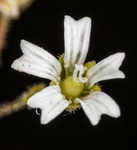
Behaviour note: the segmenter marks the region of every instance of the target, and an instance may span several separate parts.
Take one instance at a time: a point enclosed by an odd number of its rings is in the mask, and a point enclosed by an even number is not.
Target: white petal
[[[116,103],[111,97],[106,94],[102,92],[95,92],[85,98],[83,99],[85,100],[78,100],[80,103],[83,109],[90,121],[93,125],[97,125],[100,119],[102,114],[105,114],[110,116],[116,118],[120,116],[120,111],[119,107]]]
[[[69,16],[65,16],[64,25],[64,29],[65,47],[65,53],[64,58],[65,66],[68,67],[74,67],[75,64],[80,64],[84,63],[85,60],[87,55],[89,44],[90,37],[91,23],[91,19],[87,17],[85,17],[77,21],[75,20]]]
[[[94,85],[96,83],[100,81],[105,80],[119,78],[125,78],[125,76],[123,72],[119,70],[119,68],[121,65],[125,57],[125,53],[118,53],[114,54],[104,59],[98,63],[90,69],[88,70],[87,75],[87,76],[89,80],[89,85],[90,87]]]
[[[11,67],[15,69],[16,70],[24,72],[40,77],[52,80],[56,82],[58,80],[61,70],[61,66],[58,60],[53,56],[49,53],[43,49],[33,44],[23,40],[21,40],[21,48],[24,54],[23,56],[18,59],[14,61]]]
[[[41,124],[46,124],[53,120],[55,118],[60,114],[68,107],[69,103],[67,100],[61,99],[59,99],[61,100],[57,102],[52,106],[50,106],[50,109],[46,109],[48,110],[44,109],[42,111],[41,120]]]
[[[100,119],[100,114],[99,113],[93,104],[90,105],[88,102],[89,101],[85,101],[79,100],[79,102],[81,105],[85,113],[89,119],[92,125],[97,125]]]
[[[62,95],[60,91],[60,87],[58,86],[50,86],[42,90],[34,95],[29,99],[27,104],[31,107],[34,108],[40,108],[42,110],[41,117],[41,124],[46,124],[48,123],[55,118],[68,107],[69,103],[69,101],[65,100],[64,96]]]

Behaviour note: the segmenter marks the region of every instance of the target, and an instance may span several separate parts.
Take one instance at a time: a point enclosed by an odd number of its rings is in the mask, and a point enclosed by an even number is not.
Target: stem
[[[0,118],[2,118],[11,114],[18,111],[19,110],[23,109],[25,106],[27,104],[22,102],[24,101],[20,100],[15,100],[15,101],[5,104],[1,105],[0,108]]]
[[[27,88],[29,89],[25,92],[18,98],[13,101],[6,104],[2,104],[0,107],[0,118],[2,118],[9,115],[22,109],[26,107],[27,102],[29,98],[30,97],[34,94],[38,92],[44,88],[46,86],[43,84],[38,84],[33,86],[29,88]]]
[[[1,14],[0,15],[0,66],[2,63],[2,53],[5,42],[5,40],[6,34],[8,30],[9,18]]]

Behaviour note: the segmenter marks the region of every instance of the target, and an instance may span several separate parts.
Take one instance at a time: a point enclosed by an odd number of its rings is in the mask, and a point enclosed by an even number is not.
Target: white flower
[[[108,57],[104,59],[96,65],[94,61],[84,64],[87,55],[89,44],[91,25],[91,18],[85,17],[77,21],[69,16],[65,16],[64,26],[65,30],[64,32],[65,44],[65,54],[60,56],[59,61],[53,56],[49,53],[43,49],[35,45],[23,40],[21,42],[21,47],[23,54],[23,56],[13,62],[12,67],[13,68],[19,71],[25,72],[39,77],[51,80],[50,86],[35,94],[29,99],[27,104],[33,108],[40,108],[42,112],[41,113],[41,124],[47,124],[65,110],[72,111],[78,108],[81,106],[87,116],[92,124],[94,125],[98,124],[102,114],[105,114],[116,118],[120,116],[120,111],[119,107],[110,96],[101,91],[100,87],[96,83],[100,81],[117,78],[125,78],[125,75],[119,69],[125,56],[125,53],[117,53]]]

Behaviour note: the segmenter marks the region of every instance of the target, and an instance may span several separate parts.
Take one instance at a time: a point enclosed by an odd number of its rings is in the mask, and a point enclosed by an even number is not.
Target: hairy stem
[[[33,86],[29,88],[27,88],[29,89],[16,99],[11,102],[4,104],[0,105],[0,118],[2,118],[9,115],[22,109],[26,107],[27,102],[29,98],[30,97],[34,94],[43,89],[45,86],[44,84],[38,84]]]

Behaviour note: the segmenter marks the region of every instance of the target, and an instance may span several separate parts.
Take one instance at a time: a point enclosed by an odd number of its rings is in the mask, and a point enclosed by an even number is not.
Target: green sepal
[[[97,63],[94,61],[90,61],[86,63],[85,62],[84,68],[85,66],[86,70],[83,76],[86,76],[87,71],[95,65]]]

